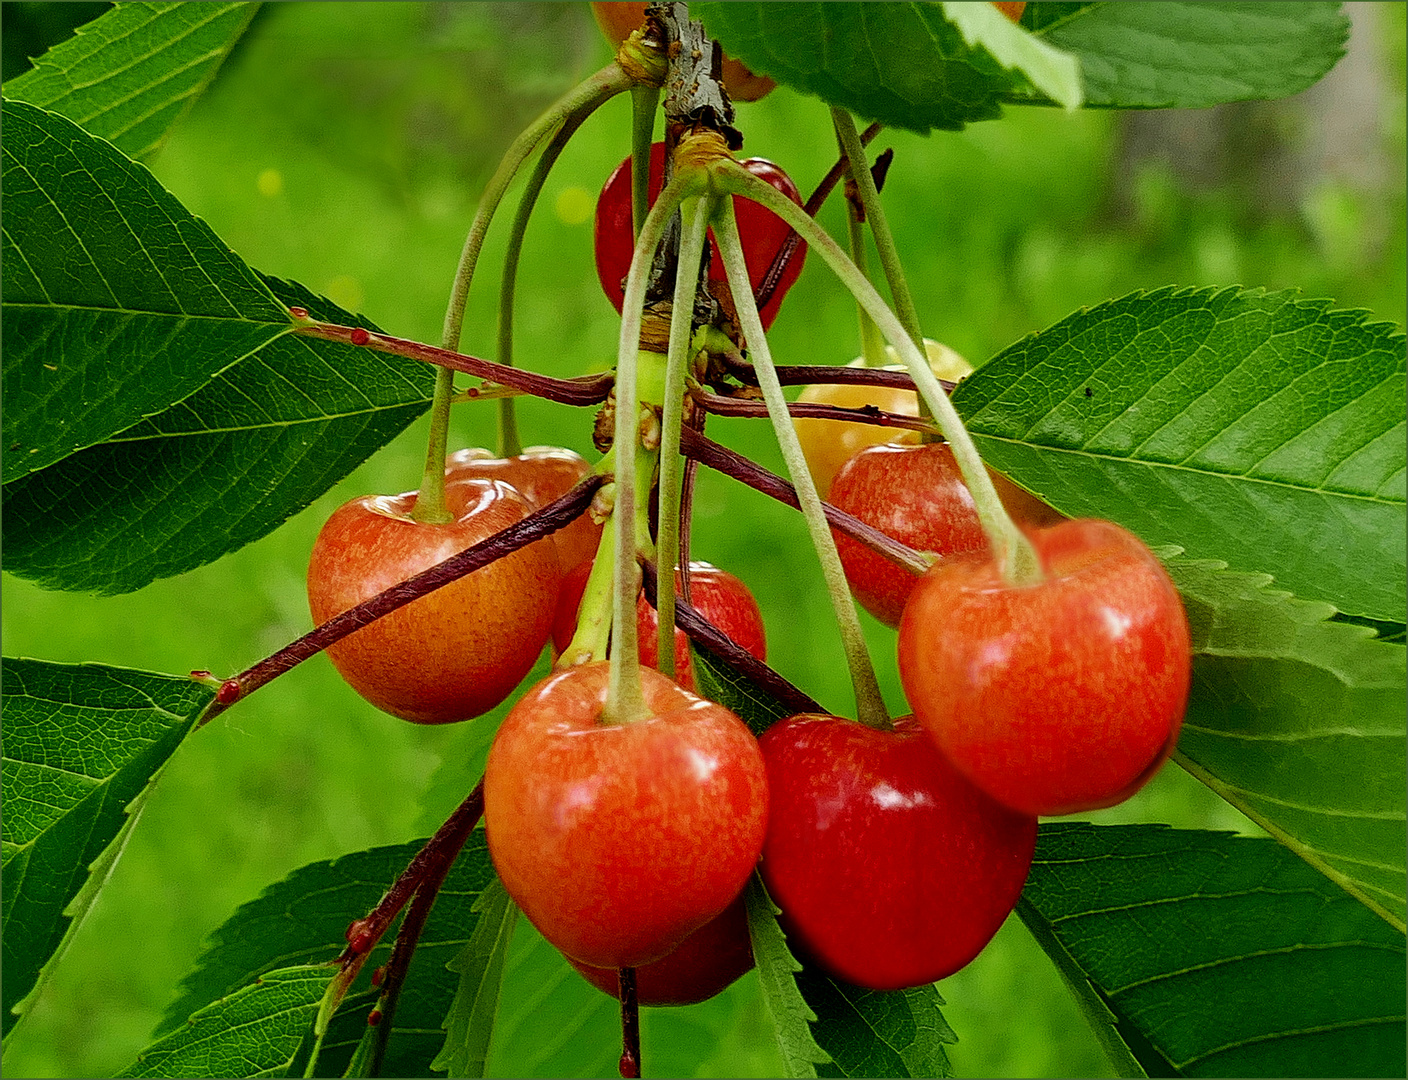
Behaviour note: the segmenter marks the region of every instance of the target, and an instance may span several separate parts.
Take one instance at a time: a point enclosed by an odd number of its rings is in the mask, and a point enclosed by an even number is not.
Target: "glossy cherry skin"
[[[699,698],[648,667],[639,670],[650,717],[618,725],[601,722],[610,677],[607,663],[569,668],[532,688],[508,713],[491,748],[485,772],[485,824],[491,857],[506,890],[546,939],[567,956],[598,968],[640,967],[665,955],[735,901],[758,860],[767,820],[768,793],[762,754],[744,723],[722,706]]]
[[[625,159],[609,177],[598,199],[594,224],[594,246],[597,271],[604,292],[619,313],[624,300],[624,282],[629,270],[634,245],[631,214],[630,159]],[[791,231],[788,225],[770,211],[750,200],[734,196],[734,208],[748,272],[755,294]],[[798,243],[768,302],[759,309],[763,327],[768,328],[777,315],[783,297],[802,270],[806,252],[805,243]],[[751,158],[739,162],[749,172],[770,184],[800,206],[803,202],[794,182],[780,167],[765,159]],[[663,187],[664,143],[653,144],[650,159],[649,198],[652,205]],[[721,255],[710,232],[711,261],[708,276],[716,295],[729,295]]]
[[[1180,596],[1160,563],[1137,537],[1110,522],[1080,519],[1029,532],[1047,577],[1041,584],[1013,588],[1003,583],[991,557],[958,559],[931,567],[915,588],[899,628],[898,655],[901,680],[917,719],[943,752],[970,780],[1006,805],[1030,814],[1060,815],[1115,805],[1137,791],[1154,773],[1176,744],[1188,694],[1191,666],[1190,636]]]
[[[880,731],[832,716],[799,714],[769,728],[759,740],[767,766],[771,809],[760,869],[770,895],[780,908],[789,943],[838,978],[869,989],[888,990],[926,984],[958,971],[979,954],[1015,905],[1026,879],[1035,846],[1037,819],[1005,808],[970,783],[947,762],[910,716],[896,720],[893,731]]]
[[[634,30],[643,25],[647,4],[643,2],[593,2],[591,6],[598,25],[604,35],[613,46],[617,46]],[[731,100],[749,102],[758,100],[775,88],[775,81],[765,76],[756,75],[741,62],[724,56],[721,66],[722,79]]]
[[[974,503],[947,442],[918,445],[887,444],[866,448],[843,466],[832,486],[828,501],[910,547],[944,557],[986,551],[988,543],[977,516]],[[853,593],[865,609],[887,626],[896,627],[919,577],[838,531],[834,531],[841,561]],[[989,472],[1007,512],[1020,524],[1045,525],[1064,520],[1060,514],[1001,475]]]
[[[716,996],[754,966],[744,898],[741,893],[722,913],[691,934],[668,955],[636,969],[637,1004],[651,1006],[673,1006],[693,1004]],[[573,967],[595,987],[614,998],[619,994],[617,970],[586,965],[568,958]]]
[[[510,458],[500,458],[484,447],[458,450],[447,458],[446,481],[473,478],[501,480],[516,488],[536,510],[564,495],[591,472],[591,466],[581,455],[561,447],[533,446]],[[589,562],[595,556],[603,526],[591,519],[589,512],[584,514],[550,536],[558,552],[560,568],[564,576],[583,561]]]
[[[550,542],[538,541],[382,617],[327,648],[329,657],[351,687],[378,708],[415,723],[436,724],[477,717],[501,702],[527,674],[547,641],[560,583],[556,550]],[[416,493],[358,498],[337,509],[321,530],[312,550],[307,580],[310,611],[317,625],[525,518],[532,508],[516,490],[499,481],[470,480],[447,485],[446,497],[455,520],[445,525],[421,524],[410,517]]]
[[[736,643],[760,660],[766,660],[766,642],[763,621],[757,602],[745,584],[735,576],[707,562],[691,561],[691,597],[695,608]],[[567,649],[575,632],[580,605],[591,564],[577,567],[563,579],[552,633],[554,648],[559,655]],[[638,655],[643,664],[658,670],[658,613],[641,592],[637,600]],[[697,692],[689,639],[677,626],[675,633],[675,680],[688,691]],[[676,571],[676,585],[680,587],[681,575]]]
[[[822,498],[826,499],[836,475],[845,463],[866,447],[887,443],[918,444],[919,432],[857,422],[799,416],[793,420],[813,482]],[[830,383],[806,385],[797,401],[857,409],[869,405],[886,412],[909,416],[919,416],[916,391],[896,387]],[[924,342],[930,367],[937,378],[956,383],[974,370],[962,355],[943,343],[926,338]],[[886,352],[891,362],[883,370],[905,370],[893,348],[887,346]],[[846,366],[854,368],[865,368],[864,358],[856,358]]]

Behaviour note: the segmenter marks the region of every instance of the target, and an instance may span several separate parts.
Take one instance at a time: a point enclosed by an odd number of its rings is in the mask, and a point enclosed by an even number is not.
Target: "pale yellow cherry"
[[[849,459],[868,447],[891,442],[917,443],[920,437],[914,431],[864,423],[815,418],[795,418],[794,423],[811,475],[821,497],[826,498],[835,475]],[[882,411],[911,416],[919,415],[915,391],[900,388],[837,384],[811,384],[803,390],[798,401],[851,408],[873,405]],[[956,382],[972,372],[974,367],[959,353],[945,344],[925,338],[926,353],[931,369],[938,379]],[[905,370],[894,348],[887,346],[887,370]],[[865,367],[862,357],[849,362],[848,367]]]

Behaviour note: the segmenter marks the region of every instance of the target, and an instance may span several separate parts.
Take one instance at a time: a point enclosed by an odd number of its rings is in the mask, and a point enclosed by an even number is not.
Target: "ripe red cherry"
[[[624,282],[629,270],[634,245],[631,214],[630,165],[629,157],[610,175],[598,199],[594,224],[594,248],[598,275],[605,294],[620,313],[624,299]],[[734,208],[744,248],[745,261],[755,295],[774,259],[785,243],[791,229],[783,220],[753,201],[735,196]],[[773,293],[760,312],[763,327],[768,328],[776,316],[783,297],[801,271],[806,251],[805,243],[798,243]],[[803,202],[794,182],[780,167],[764,159],[752,158],[739,162],[746,170],[770,184],[800,206]],[[664,143],[653,144],[650,157],[649,198],[652,206],[663,185]],[[728,292],[721,256],[711,233],[709,279],[717,296]]]
[[[641,1006],[672,1006],[693,1004],[716,996],[754,966],[744,899],[741,895],[722,913],[691,934],[674,950],[660,959],[639,967],[636,971],[637,1001]],[[614,998],[618,996],[618,970],[590,966],[568,958],[573,967],[595,987]]]
[[[767,767],[771,811],[760,870],[771,896],[780,908],[790,944],[837,977],[867,989],[888,990],[925,984],[954,973],[978,955],[1015,905],[1028,874],[1037,832],[1035,817],[1006,809],[970,783],[947,762],[910,716],[899,719],[889,733],[826,715],[798,715],[770,727],[759,740]]]
[[[1178,593],[1160,563],[1138,538],[1113,523],[1083,519],[1029,532],[1047,577],[1040,585],[1005,586],[991,558],[958,559],[931,567],[915,588],[899,628],[899,668],[905,692],[919,722],[958,769],[1001,803],[1031,814],[1058,815],[1115,805],[1141,788],[1176,745],[1189,687],[1191,659],[1188,625]]]
[[[766,642],[762,616],[756,601],[744,583],[735,576],[706,562],[690,561],[692,606],[736,643],[760,660],[766,660]],[[575,632],[581,600],[591,567],[589,563],[577,567],[563,578],[552,635],[555,650],[560,654],[568,647]],[[641,663],[658,670],[658,613],[641,592],[637,601],[637,623],[638,651]],[[697,691],[688,637],[677,627],[675,633],[675,680],[688,691]],[[676,571],[676,583],[679,588],[680,574]]]
[[[564,670],[530,690],[508,713],[491,748],[485,772],[485,823],[491,858],[508,893],[548,941],[570,958],[599,968],[640,967],[665,955],[735,901],[757,861],[766,828],[768,796],[764,765],[756,741],[740,719],[720,705],[700,699],[648,667],[639,671],[650,717],[627,723],[602,723],[609,678],[608,664],[594,663]]]
[[[568,449],[558,447],[534,446],[513,457],[501,459],[485,448],[468,448],[457,451],[447,458],[446,471],[447,482],[472,478],[501,480],[512,486],[537,510],[565,494],[591,472],[591,466],[582,456]],[[584,513],[574,521],[551,535],[558,554],[560,568],[564,576],[585,560],[589,562],[595,556],[603,526],[593,521],[588,513]]]
[[[914,549],[947,556],[986,551],[989,545],[979,522],[973,501],[947,442],[918,445],[887,444],[866,448],[843,466],[833,483],[828,501]],[[836,530],[837,547],[852,592],[865,609],[888,626],[896,627],[919,577]],[[1055,510],[998,474],[990,473],[1005,508],[1019,524],[1045,525],[1064,520]]]
[[[555,608],[559,577],[556,552],[551,543],[539,541],[496,561],[365,626],[328,648],[328,655],[345,680],[374,706],[412,722],[429,724],[459,721],[480,715],[501,702],[529,671],[546,642]],[[498,481],[472,480],[447,485],[446,498],[455,519],[444,525],[423,524],[410,517],[416,493],[358,498],[337,509],[322,529],[312,549],[307,581],[310,612],[317,625],[523,519],[532,508],[514,489]]]

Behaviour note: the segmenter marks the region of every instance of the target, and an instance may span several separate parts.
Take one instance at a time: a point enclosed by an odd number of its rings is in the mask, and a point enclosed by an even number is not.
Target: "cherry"
[[[598,199],[594,224],[594,248],[598,275],[605,294],[619,313],[624,300],[624,282],[629,270],[634,245],[632,228],[630,158],[625,159],[609,177]],[[791,229],[782,219],[751,200],[734,197],[734,208],[745,251],[745,261],[755,293],[765,278],[773,260],[787,240]],[[769,327],[777,314],[783,297],[801,272],[806,252],[805,243],[798,243],[769,300],[759,310],[764,328]],[[739,162],[746,170],[770,184],[800,206],[803,201],[793,181],[780,167],[764,159],[752,158]],[[653,144],[650,157],[649,198],[652,204],[663,187],[664,143]],[[729,296],[721,257],[711,233],[710,239],[711,261],[708,275],[716,296]]]
[[[1020,22],[1021,17],[1025,6],[1025,0],[1019,0],[1019,2],[1000,2],[1000,0],[994,0],[993,6],[1000,10],[1004,15],[1014,22]]]
[[[491,859],[508,893],[547,940],[570,958],[600,968],[640,967],[663,956],[729,906],[741,892],[759,857],[767,818],[768,793],[762,754],[744,723],[722,706],[699,698],[648,667],[638,671],[649,716],[623,723],[604,722],[610,665],[597,662],[567,669],[534,686],[507,714],[490,750],[484,780],[484,818]]]
[[[917,718],[946,756],[973,782],[1006,805],[1030,814],[1058,815],[1115,805],[1141,788],[1176,745],[1189,687],[1191,660],[1189,629],[1178,593],[1158,560],[1136,536],[1109,522],[1081,519],[1028,531],[1047,577],[1039,585],[1006,586],[990,556],[955,559],[934,565],[916,585],[899,627],[898,654],[902,685]]]
[[[599,28],[613,46],[617,46],[634,30],[644,25],[646,2],[593,2],[591,6]],[[756,75],[741,62],[724,56],[720,70],[726,90],[732,100],[749,102],[758,100],[774,89],[776,84],[769,77]]]
[[[651,1006],[672,1006],[693,1004],[716,996],[754,966],[744,898],[741,893],[722,913],[688,936],[670,954],[636,969],[638,1004]],[[615,969],[590,966],[568,958],[573,967],[595,987],[614,998],[618,995],[618,977]]]
[[[502,701],[530,670],[549,635],[559,583],[557,555],[552,543],[538,541],[378,619],[330,646],[327,651],[335,667],[358,693],[379,708],[409,721],[428,724],[458,721],[481,715]],[[499,481],[467,480],[446,485],[446,497],[454,519],[443,525],[419,523],[410,516],[416,493],[357,498],[337,509],[322,528],[312,550],[307,581],[310,610],[318,625],[526,517],[533,508],[516,490]]]
[[[987,550],[989,544],[978,520],[973,500],[947,442],[918,445],[888,444],[868,447],[844,465],[833,484],[828,501],[909,546],[944,557]],[[888,626],[897,627],[918,577],[846,535],[834,530],[841,561],[853,593],[864,608]],[[1064,519],[1060,514],[1001,475],[990,473],[1005,508],[1020,524],[1047,525]]]
[[[866,447],[890,442],[918,444],[918,432],[859,422],[802,417],[793,421],[811,475],[821,498],[826,499],[836,475],[845,463]],[[829,383],[818,383],[804,387],[797,401],[857,409],[871,404],[882,411],[908,416],[919,416],[916,391],[895,387]],[[962,355],[943,343],[925,338],[924,342],[930,368],[938,379],[956,383],[975,369]],[[906,370],[894,349],[887,346],[886,355],[893,361],[882,370]],[[855,368],[865,368],[865,359],[858,357],[846,366]]]
[[[446,467],[447,482],[471,478],[502,480],[512,486],[535,508],[541,508],[565,494],[591,471],[591,467],[582,456],[569,449],[535,445],[512,457],[502,458],[483,448],[470,448],[459,450],[448,457]],[[585,513],[574,521],[551,535],[564,576],[581,563],[588,562],[595,556],[603,526],[593,521],[589,513]]]
[[[972,960],[996,932],[1017,901],[1030,867],[1037,831],[1035,817],[1004,808],[968,781],[942,756],[910,716],[898,719],[892,731],[881,731],[832,716],[802,714],[773,725],[758,741],[767,765],[770,811],[760,870],[773,900],[779,905],[790,946],[841,979],[869,989],[887,990],[926,984],[956,972]]]
[[[736,643],[760,660],[766,660],[766,643],[763,621],[757,602],[745,584],[735,576],[706,562],[690,561],[692,606]],[[579,607],[592,564],[580,564],[563,579],[552,635],[555,649],[559,654],[566,650],[576,630]],[[640,662],[658,670],[658,613],[641,592],[637,601],[638,642]],[[688,638],[681,629],[675,628],[675,680],[692,693],[697,690]],[[681,575],[676,571],[676,587],[680,589]]]

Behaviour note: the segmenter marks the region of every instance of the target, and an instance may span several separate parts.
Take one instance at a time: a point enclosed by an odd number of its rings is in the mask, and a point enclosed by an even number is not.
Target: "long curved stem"
[[[721,199],[716,214],[715,232],[742,328],[785,462],[797,488],[801,508],[820,561],[841,634],[856,697],[858,719],[868,726],[888,730],[890,722],[832,534],[827,524],[822,503],[813,482],[773,367],[765,335],[753,298],[731,199]]]
[[[624,292],[621,328],[618,346],[614,436],[616,499],[613,524],[616,530],[615,577],[610,677],[603,719],[607,722],[629,722],[647,715],[640,679],[635,600],[640,587],[634,530],[635,515],[636,445],[639,434],[639,402],[637,360],[644,302],[652,257],[669,221],[685,197],[703,184],[703,176],[682,174],[668,184],[646,218],[636,244]]]
[[[812,219],[786,197],[733,162],[724,161],[715,168],[715,182],[733,194],[741,194],[764,205],[794,227],[864,305],[907,366],[923,400],[928,404],[940,429],[950,446],[974,501],[975,508],[1005,580],[1010,585],[1038,584],[1044,577],[1034,549],[1006,512],[971,438],[923,354],[869,282],[856,269],[836,242]]]
[[[681,207],[683,223],[672,310],[663,405],[660,455],[657,563],[665,568],[668,584],[658,597],[658,668],[663,674],[675,678],[675,602],[674,569],[679,562],[681,521],[679,512],[681,471],[680,445],[686,377],[692,350],[693,329],[692,318],[699,273],[713,201],[708,195],[687,201]]]

